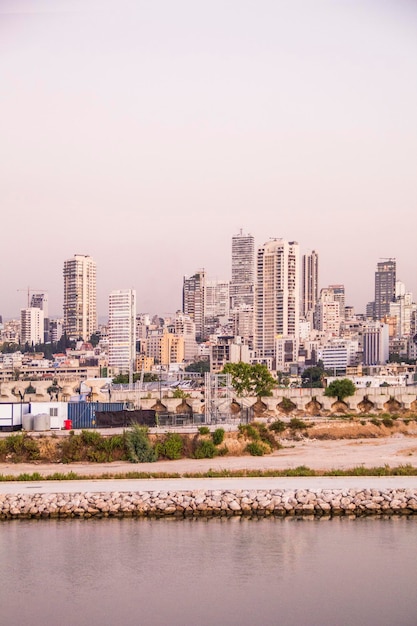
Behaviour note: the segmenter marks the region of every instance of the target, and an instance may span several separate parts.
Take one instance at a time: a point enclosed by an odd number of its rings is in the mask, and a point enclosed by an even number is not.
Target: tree
[[[307,368],[303,371],[301,375],[302,381],[302,387],[315,388],[323,388],[323,377],[326,372],[323,368],[317,365]]]
[[[238,396],[270,396],[272,390],[276,385],[276,380],[274,379],[266,366],[261,364],[257,364],[253,365],[242,362],[236,363],[227,363],[224,367],[222,373],[226,374],[231,373],[232,384]]]
[[[337,379],[332,381],[328,386],[325,391],[324,395],[328,397],[336,397],[339,401],[343,401],[347,397],[351,396],[355,394],[356,388],[353,382],[349,379],[343,378],[345,379]]]
[[[204,360],[197,361],[186,366],[185,369],[186,372],[194,372],[198,373],[203,374],[210,371],[210,363],[208,359]]]

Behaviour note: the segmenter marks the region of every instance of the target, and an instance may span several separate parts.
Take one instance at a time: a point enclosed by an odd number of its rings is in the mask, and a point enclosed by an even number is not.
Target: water
[[[295,625],[300,626],[417,626],[417,518],[308,520],[286,519],[251,520],[234,518],[205,520],[53,520],[4,522],[0,524],[0,623],[10,626],[88,625],[203,626]]]

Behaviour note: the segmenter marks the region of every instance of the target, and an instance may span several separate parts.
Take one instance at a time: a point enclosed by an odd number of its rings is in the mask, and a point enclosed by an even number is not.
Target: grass
[[[0,482],[23,481],[62,481],[66,480],[129,479],[143,479],[213,478],[264,477],[302,477],[363,476],[417,476],[417,467],[407,464],[394,467],[386,465],[367,468],[362,466],[357,466],[344,470],[333,469],[329,470],[315,470],[303,465],[282,470],[251,470],[247,469],[235,470],[214,470],[210,469],[206,472],[188,472],[183,474],[166,472],[129,472],[116,474],[112,473],[97,475],[84,475],[73,472],[63,473],[56,473],[45,476],[35,472],[31,474],[23,473],[16,476],[0,474]]]

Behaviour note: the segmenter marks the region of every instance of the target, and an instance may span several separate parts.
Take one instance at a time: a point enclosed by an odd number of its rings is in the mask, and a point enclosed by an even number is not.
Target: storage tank
[[[22,414],[22,429],[26,431],[32,431],[34,426],[34,417],[32,414],[28,413],[26,414]]]
[[[43,431],[50,430],[51,426],[51,422],[50,415],[45,413],[40,414],[36,415],[33,418],[33,430],[37,432]]]

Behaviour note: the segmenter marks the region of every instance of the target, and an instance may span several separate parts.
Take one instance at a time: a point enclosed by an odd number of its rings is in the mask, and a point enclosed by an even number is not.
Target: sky
[[[62,315],[64,261],[76,254],[89,254],[97,261],[98,315],[107,316],[109,292],[114,289],[136,288],[139,311],[163,314],[181,308],[183,276],[204,268],[209,279],[231,279],[231,237],[241,231],[254,235],[256,247],[275,237],[299,242],[301,253],[317,250],[320,261],[319,285],[345,283],[346,299],[359,313],[373,297],[375,264],[383,257],[397,258],[397,275],[417,297],[416,246],[417,214],[417,2],[411,0],[7,0],[0,0],[0,231],[1,235],[0,314],[5,318],[18,317],[27,300],[25,290],[49,291],[50,315]]]

